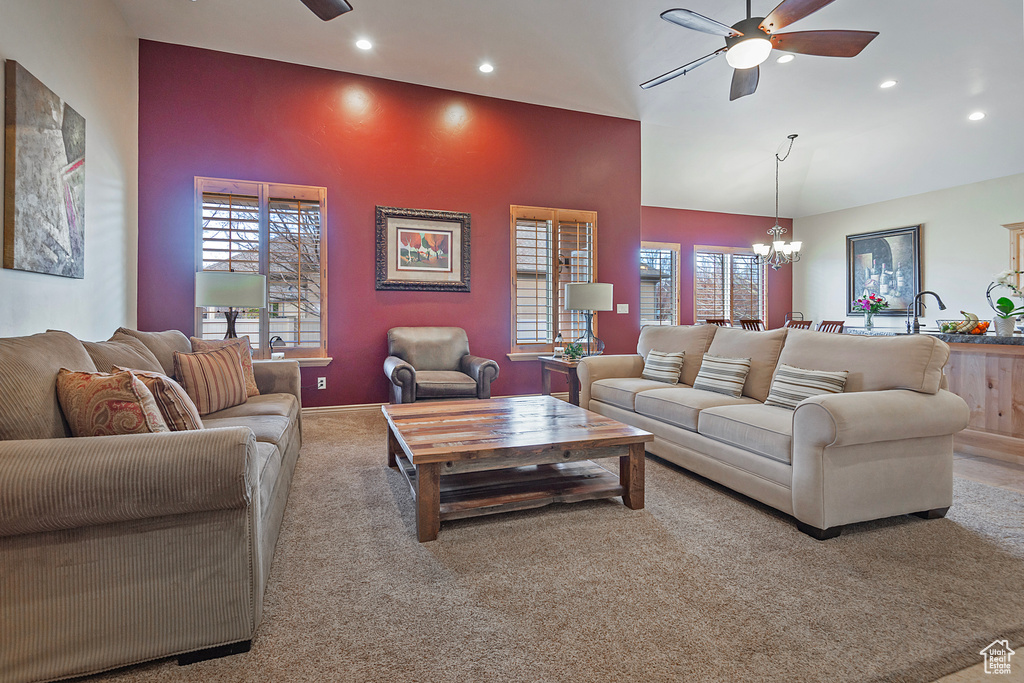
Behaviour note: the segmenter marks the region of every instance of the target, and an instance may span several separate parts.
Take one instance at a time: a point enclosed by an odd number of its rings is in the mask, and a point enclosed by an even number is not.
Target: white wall
[[[110,0],[0,0],[0,60],[14,59],[82,115],[86,119],[85,279],[74,279],[0,268],[0,336],[28,335],[51,328],[64,329],[86,340],[106,339],[120,325],[134,325],[136,317],[137,261],[138,79],[138,41]]]
[[[940,312],[932,297],[926,297],[925,319],[930,323],[937,318],[960,318],[959,310],[977,313],[981,319],[992,319],[993,314],[985,299],[985,291],[996,273],[1009,267],[1009,231],[1002,225],[1024,222],[1024,173],[1007,177],[794,220],[794,231],[803,241],[802,259],[793,268],[793,306],[810,320],[844,319],[846,309],[846,235],[922,224],[921,238],[923,289],[938,292],[948,309]],[[889,326],[905,328],[905,318],[876,317],[876,327]],[[849,325],[863,325],[863,316],[846,318]]]

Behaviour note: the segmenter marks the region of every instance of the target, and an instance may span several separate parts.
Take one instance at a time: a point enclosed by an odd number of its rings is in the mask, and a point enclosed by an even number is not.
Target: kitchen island
[[[970,420],[967,428],[955,436],[954,447],[957,452],[994,458],[1024,465],[1024,336],[1017,332],[1011,337],[998,337],[993,334],[978,335],[948,334],[926,331],[921,334],[928,334],[948,343],[950,347],[950,358],[944,370],[951,391],[964,399],[970,409]],[[905,334],[901,328],[877,328],[869,332],[859,328],[848,328],[847,333],[855,334],[890,335]]]

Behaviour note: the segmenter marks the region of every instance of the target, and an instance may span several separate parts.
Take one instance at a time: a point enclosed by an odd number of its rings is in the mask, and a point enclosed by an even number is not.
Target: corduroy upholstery
[[[859,337],[786,328],[764,332],[703,325],[675,327],[642,327],[637,355],[608,355],[583,358],[577,366],[582,407],[652,432],[656,437],[646,450],[796,517],[802,529],[819,538],[834,535],[840,526],[901,514],[941,510],[952,504],[952,436],[967,425],[970,410],[962,399],[944,389],[942,371],[950,350],[944,342],[924,334],[902,337]],[[794,398],[795,409],[764,405],[774,373],[781,363],[814,372],[848,373],[848,380],[833,393]],[[752,360],[741,398],[731,398],[687,385],[687,365],[704,353]],[[674,387],[642,379],[643,356],[653,348],[680,350],[687,345],[681,382]]]
[[[468,336],[461,327],[396,327],[388,331],[388,355],[384,364],[384,372],[391,385],[391,403],[412,403],[419,398],[490,398],[490,384],[498,377],[499,367],[495,361],[472,355],[469,350]]]
[[[261,618],[263,596],[301,442],[298,364],[292,360],[257,364],[255,374],[261,394],[247,404],[213,414],[205,429],[132,435],[73,438],[57,438],[0,440],[0,681],[40,681],[83,675],[153,659],[251,640]],[[51,363],[96,371],[82,344],[66,333],[49,333],[15,340],[0,339],[0,387],[6,380],[3,349],[14,349],[33,359],[31,339],[47,351]],[[144,333],[136,338],[174,352],[176,334]],[[44,362],[36,360],[36,383],[57,397]],[[40,414],[27,426],[26,432],[53,427],[50,415]]]

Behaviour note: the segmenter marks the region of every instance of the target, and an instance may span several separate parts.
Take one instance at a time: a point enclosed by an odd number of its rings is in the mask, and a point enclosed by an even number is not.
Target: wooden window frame
[[[698,301],[697,296],[698,292],[697,279],[698,273],[696,260],[698,252],[718,253],[731,256],[736,255],[752,256],[756,255],[750,247],[728,247],[709,245],[694,245],[692,254],[693,276],[693,318],[695,324],[701,322],[698,316]],[[760,310],[758,317],[762,320],[766,320],[767,310],[768,281],[765,264],[761,264],[760,268],[761,274],[761,289],[759,306]],[[732,316],[732,308],[730,304],[726,317],[736,323]],[[729,283],[731,291],[731,277]]]
[[[641,241],[640,250],[648,250],[669,251],[674,252],[674,271],[672,274],[672,283],[674,291],[672,296],[673,306],[670,325],[678,325],[680,321],[680,311],[681,307],[680,294],[680,266],[681,244],[676,243],[645,241]],[[640,326],[644,327],[643,318],[643,303],[642,282],[641,280],[640,319]]]
[[[315,347],[279,347],[274,351],[283,352],[286,358],[317,364],[317,359],[330,360],[327,353],[328,339],[328,296],[327,239],[326,230],[327,218],[326,187],[321,187],[203,177],[196,176],[194,186],[195,222],[196,230],[195,253],[196,272],[203,270],[203,197],[205,193],[213,193],[231,195],[255,196],[258,202],[259,248],[259,273],[266,275],[270,269],[270,204],[272,200],[298,200],[318,203],[320,208],[320,326],[319,345]],[[271,359],[270,340],[270,319],[267,307],[262,307],[259,316],[259,339],[258,348],[253,348],[253,357],[257,359]],[[203,307],[195,307],[193,335],[201,336]]]
[[[585,223],[590,225],[590,255],[589,266],[591,282],[597,282],[598,261],[597,256],[597,212],[593,211],[510,205],[511,280],[510,343],[511,352],[510,356],[513,360],[526,359],[553,352],[554,342],[526,344],[517,344],[517,237],[516,227],[518,219],[541,221],[549,221],[552,227],[551,242],[549,248],[553,273],[552,288],[553,301],[550,324],[553,338],[559,333],[559,318],[563,312],[560,307],[559,284],[559,269],[556,262],[558,255],[558,224],[568,222]],[[597,322],[595,318],[593,325],[595,336],[597,333]],[[564,339],[564,343],[570,343],[573,339]]]

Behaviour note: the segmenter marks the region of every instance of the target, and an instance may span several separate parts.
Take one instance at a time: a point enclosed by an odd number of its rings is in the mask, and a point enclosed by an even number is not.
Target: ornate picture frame
[[[470,213],[376,206],[376,290],[470,292]]]
[[[847,316],[864,315],[864,310],[853,306],[852,302],[857,298],[873,293],[883,296],[889,303],[889,307],[874,314],[880,316],[906,316],[915,296],[922,289],[922,277],[920,257],[920,225],[908,227],[850,235],[846,236],[847,256]]]

